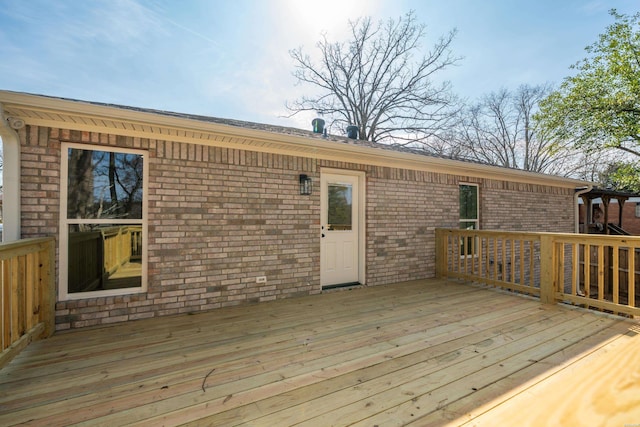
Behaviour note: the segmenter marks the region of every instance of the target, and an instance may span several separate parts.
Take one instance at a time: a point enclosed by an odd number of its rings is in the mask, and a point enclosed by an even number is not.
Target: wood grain
[[[562,306],[544,305],[534,299],[505,292],[441,280],[426,280],[367,288],[216,310],[208,313],[136,321],[111,326],[60,333],[30,345],[0,372],[0,425],[110,425],[278,426],[299,425],[438,425],[479,421],[496,426],[492,413],[514,416],[530,407],[532,397],[543,403],[555,420],[567,416],[562,396],[587,396],[590,402],[616,397],[615,411],[632,416],[639,394],[634,379],[638,374],[638,324],[620,318]],[[607,414],[603,405],[580,409],[584,413]],[[536,390],[546,384],[557,393]]]

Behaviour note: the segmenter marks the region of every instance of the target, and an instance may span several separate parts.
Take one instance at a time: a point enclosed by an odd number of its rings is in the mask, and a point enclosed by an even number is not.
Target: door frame
[[[321,168],[320,174],[341,175],[358,178],[358,212],[356,213],[358,217],[357,237],[358,245],[358,282],[362,285],[366,285],[366,173],[361,171],[327,168]],[[326,201],[323,200],[323,193],[324,189],[320,187],[320,216],[319,220],[322,226],[322,210],[326,208]],[[322,277],[320,277],[320,283],[322,288]],[[320,276],[322,276],[322,267],[320,269]],[[322,266],[322,260],[319,265]],[[330,284],[325,287],[331,287]],[[323,182],[321,177],[320,182]]]

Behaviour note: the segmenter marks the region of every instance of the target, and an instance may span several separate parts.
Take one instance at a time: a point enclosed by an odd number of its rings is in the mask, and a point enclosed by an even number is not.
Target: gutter
[[[2,139],[3,151],[3,198],[2,215],[3,227],[2,242],[8,242],[20,240],[21,219],[20,206],[20,148],[19,137],[16,130],[24,127],[24,121],[18,119],[5,116],[3,105],[0,102],[0,138]]]
[[[586,188],[582,188],[580,189],[576,188],[576,191],[574,195],[574,208],[575,228],[574,230],[576,234],[579,233],[579,199],[581,195],[591,191],[594,186],[589,184]],[[588,207],[586,207],[585,212],[587,212]],[[585,220],[586,222],[586,217]]]

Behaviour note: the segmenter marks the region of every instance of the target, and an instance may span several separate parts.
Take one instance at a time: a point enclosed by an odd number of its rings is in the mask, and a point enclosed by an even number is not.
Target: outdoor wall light
[[[312,179],[305,174],[300,174],[299,176],[300,192],[301,195],[311,195],[312,193]]]

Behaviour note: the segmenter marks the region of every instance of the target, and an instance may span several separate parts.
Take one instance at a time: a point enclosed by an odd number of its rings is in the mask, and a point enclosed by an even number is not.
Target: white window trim
[[[61,147],[60,202],[59,240],[60,244],[59,255],[59,274],[58,301],[73,300],[144,293],[147,292],[148,226],[148,208],[149,156],[147,151],[132,149],[127,149],[116,147],[62,142]],[[69,148],[141,155],[143,159],[143,189],[142,212],[142,274],[140,287],[73,293],[68,293],[68,230],[69,222],[67,218],[68,170],[68,152]],[[102,223],[109,224],[127,224],[140,220],[122,219],[97,219],[73,220],[73,224],[84,223],[98,224]]]

